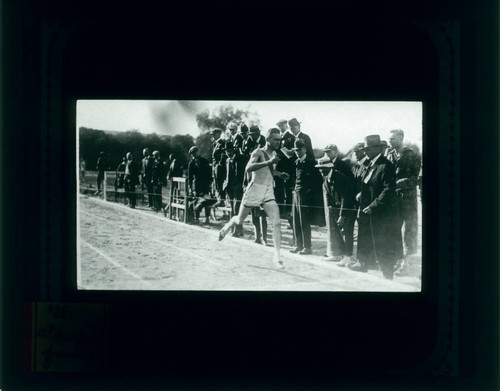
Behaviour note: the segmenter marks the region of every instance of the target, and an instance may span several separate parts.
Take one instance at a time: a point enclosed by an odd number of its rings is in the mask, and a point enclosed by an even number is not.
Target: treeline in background
[[[121,132],[116,132],[106,131],[81,127],[79,130],[79,149],[80,159],[85,161],[87,170],[96,170],[95,166],[100,152],[104,152],[108,170],[115,170],[129,151],[136,161],[140,161],[143,156],[142,152],[144,148],[149,148],[150,152],[158,150],[163,160],[167,160],[170,154],[174,154],[175,158],[186,168],[189,160],[188,151],[191,146],[195,145],[195,139],[190,135],[171,135],[143,134],[136,130]]]

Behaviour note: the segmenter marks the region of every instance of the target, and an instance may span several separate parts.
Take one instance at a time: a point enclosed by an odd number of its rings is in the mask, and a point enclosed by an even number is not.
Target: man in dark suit
[[[95,193],[95,195],[97,195],[101,193],[104,180],[105,172],[107,165],[104,152],[100,151],[98,159],[96,164],[96,168],[98,172],[98,173],[96,181],[97,189]],[[106,185],[104,182],[104,187]]]
[[[236,123],[233,122],[229,123],[227,127],[230,133],[229,141],[231,142],[237,154],[239,154],[239,152],[243,142],[243,138],[241,134],[237,132],[238,128],[238,127]]]
[[[329,144],[324,148],[325,156],[319,160],[319,164],[328,162],[332,163],[332,167],[329,173],[325,177],[329,192],[328,193],[331,197],[330,201],[328,205],[332,208],[333,217],[341,230],[344,242],[344,247],[341,254],[334,254],[343,256],[342,265],[350,264],[353,253],[353,248],[354,226],[356,214],[355,208],[355,189],[354,176],[348,164],[339,157],[338,147],[333,144]],[[340,260],[334,256],[331,260]],[[327,253],[328,256],[334,255]]]
[[[363,247],[366,252],[359,257],[358,263],[348,267],[352,270],[365,272],[369,269],[364,256],[373,253],[385,278],[393,279],[395,265],[398,258],[401,235],[400,227],[398,223],[398,214],[395,191],[396,183],[394,166],[382,155],[383,147],[379,135],[370,135],[365,138],[365,151],[370,161],[367,171],[363,178],[361,191],[357,196],[360,205],[359,212],[359,225],[358,245]]]
[[[299,139],[303,141],[306,146],[307,153],[308,157],[314,159],[314,154],[310,137],[306,134],[301,131],[301,124],[296,118],[292,118],[292,119],[288,121],[292,134],[295,136],[295,139]]]
[[[296,155],[292,149],[294,148],[295,136],[288,130],[288,121],[284,119],[277,122],[277,126],[280,130],[282,139],[280,147],[276,153],[279,159],[276,169],[281,172],[288,173],[289,179],[285,180],[276,177],[274,190],[276,201],[279,205],[281,217],[289,220],[291,226],[293,226],[291,215],[291,209],[293,197],[293,191],[295,184],[295,165]]]
[[[175,156],[174,154],[170,154],[169,157],[170,162],[171,162],[169,167],[168,168],[167,179],[170,180],[175,177],[182,177],[183,175],[183,170],[181,165],[179,161]]]
[[[166,177],[165,172],[165,166],[161,160],[159,151],[155,150],[152,154],[151,161],[152,159],[151,178],[151,182],[153,193],[153,200],[154,210],[157,214],[163,207],[162,196],[162,187],[164,183]]]
[[[249,129],[249,134],[253,140],[257,143],[257,147],[260,148],[264,148],[266,145],[266,139],[261,133],[260,127],[256,125],[252,125]]]
[[[296,166],[296,176],[292,207],[293,213],[293,222],[294,234],[296,242],[296,247],[290,251],[293,253],[298,253],[304,255],[312,254],[311,245],[311,220],[312,212],[311,208],[313,197],[313,189],[315,186],[315,176],[318,175],[315,167],[316,161],[307,155],[307,145],[301,140],[296,140],[293,149],[297,155]]]
[[[210,187],[212,180],[212,172],[208,161],[199,155],[198,147],[194,146],[190,148],[189,153],[192,157],[192,159],[188,165],[188,186],[190,193],[195,199],[195,205],[194,209],[195,215],[195,222],[199,222],[199,217],[202,209],[205,209],[205,221],[208,225],[209,221],[210,211],[209,206],[214,203],[210,196]]]
[[[150,208],[154,208],[154,204],[153,187],[151,183],[151,179],[153,159],[151,158],[149,148],[144,148],[143,153],[144,158],[142,160],[142,168],[141,183],[146,189],[148,196],[148,205]]]
[[[225,144],[225,140],[221,139],[222,129],[216,128],[210,131],[212,138],[213,143],[212,148],[212,166],[214,181],[214,186],[217,193],[217,203],[213,206],[224,206],[224,201],[226,196],[223,189],[223,185],[226,175],[226,166],[225,162],[226,156],[224,152]]]
[[[133,155],[130,152],[126,154],[127,160],[125,170],[125,174],[124,178],[125,184],[125,191],[129,199],[129,207],[133,209],[136,207],[136,201],[135,186],[139,183],[140,167],[133,159]]]
[[[226,142],[225,150],[227,158],[226,161],[226,177],[223,185],[223,189],[226,193],[230,202],[232,215],[234,216],[238,215],[243,195],[243,184],[247,160],[241,155],[236,153],[234,146],[231,142]],[[232,236],[237,237],[241,237],[243,233],[242,225],[236,225]]]
[[[406,256],[417,253],[418,218],[417,205],[417,186],[419,182],[419,176],[421,165],[421,159],[414,150],[403,145],[404,133],[401,129],[390,130],[391,134],[389,140],[392,147],[388,152],[387,157],[395,167],[396,173],[396,192],[399,210],[400,224],[404,231],[403,237]],[[407,264],[405,260],[403,260],[395,275],[404,275],[407,271]]]
[[[359,194],[361,191],[363,178],[367,171],[370,161],[364,150],[365,144],[362,142],[356,144],[352,150],[355,156],[356,162],[351,169],[354,177],[355,194]],[[373,251],[366,251],[360,245],[358,239],[357,254],[358,259],[362,258],[369,269],[378,269],[375,259],[373,255]],[[360,220],[358,214],[354,214],[358,224],[358,237],[359,233]],[[352,263],[356,262],[350,262],[344,263],[342,261],[337,265],[342,266],[347,266]],[[357,199],[354,205],[354,209],[359,210],[359,203]],[[361,223],[363,222],[361,218]]]
[[[127,160],[124,156],[121,163],[118,166],[116,170],[115,185],[115,202],[116,202],[118,195],[118,189],[124,187],[124,183],[125,169]]]
[[[293,153],[292,149],[294,148],[295,137],[291,132],[288,125],[288,121],[284,119],[282,119],[278,121],[276,125],[280,129],[282,140],[281,144],[281,148],[284,148],[292,154]]]

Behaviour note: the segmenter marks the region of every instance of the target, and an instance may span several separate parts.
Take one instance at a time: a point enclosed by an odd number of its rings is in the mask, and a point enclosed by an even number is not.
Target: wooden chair
[[[174,177],[172,181],[170,192],[170,196],[169,215],[170,219],[174,219],[174,215],[177,221],[181,221],[180,214],[183,213],[182,220],[185,223],[187,223],[188,217],[188,203],[187,186],[187,182],[186,178]]]

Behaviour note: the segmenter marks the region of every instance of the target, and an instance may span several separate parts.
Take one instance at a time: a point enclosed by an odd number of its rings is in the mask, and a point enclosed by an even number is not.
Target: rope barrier
[[[146,195],[157,196],[165,194],[163,193],[150,193],[146,191],[142,190],[138,192],[129,192],[123,191],[117,192],[117,188],[113,188],[115,193],[123,194],[127,196],[130,194],[142,195]],[[343,211],[351,211],[358,212],[359,208],[354,209],[352,208],[337,207],[329,206],[332,210]],[[318,209],[324,209],[326,206],[306,205],[301,205],[301,208]],[[215,198],[213,197],[202,197],[207,200],[215,202],[219,201],[219,198]],[[237,202],[242,200],[240,199],[234,199],[232,200],[228,199],[224,199],[223,202]],[[275,202],[279,206],[291,206],[293,204],[281,203]],[[199,198],[196,196],[188,195],[188,199]],[[117,173],[113,171],[109,171],[112,177]],[[167,199],[171,200],[170,199],[170,194],[167,194]],[[140,183],[135,186],[142,186]],[[106,175],[108,175],[108,171],[106,171]],[[161,185],[166,187],[169,185]],[[181,198],[185,197],[182,194]],[[159,186],[158,184],[154,186]]]
[[[149,195],[153,196],[162,196],[166,193],[149,193],[144,191],[136,192],[119,191],[113,190],[117,194],[127,195],[134,194],[138,196],[145,196]],[[199,198],[203,198],[206,200],[216,202],[220,199],[212,197],[207,197],[189,196],[188,194],[188,200]],[[326,206],[305,205],[301,203],[301,208],[320,209],[324,209]],[[342,208],[330,206],[328,207],[334,210],[353,211],[358,212],[359,208],[355,209],[351,208]],[[224,199],[223,202],[241,202],[241,199]],[[275,203],[279,206],[292,206],[292,204],[280,203]],[[170,200],[170,194],[165,197]],[[179,197],[183,199],[183,196]],[[108,189],[108,194],[110,191]],[[91,190],[90,188],[87,190]]]

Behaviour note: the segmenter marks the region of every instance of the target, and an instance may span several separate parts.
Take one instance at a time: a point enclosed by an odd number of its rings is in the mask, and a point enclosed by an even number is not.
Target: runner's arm
[[[256,171],[262,168],[272,165],[276,160],[276,158],[271,159],[266,161],[259,162],[263,156],[262,152],[258,150],[255,150],[252,154],[248,163],[246,167],[246,171],[249,172]]]

